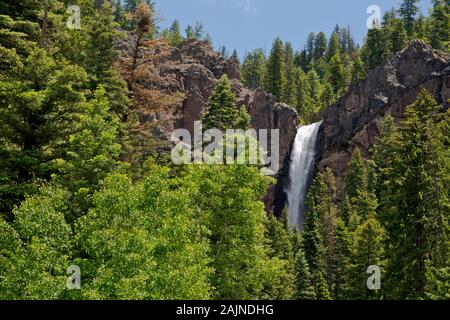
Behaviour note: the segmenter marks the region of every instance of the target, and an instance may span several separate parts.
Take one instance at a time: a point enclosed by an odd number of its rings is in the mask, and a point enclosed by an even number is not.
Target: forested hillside
[[[288,224],[287,208],[281,217],[267,211],[263,200],[277,179],[260,174],[261,164],[176,165],[169,157],[171,145],[166,132],[181,126],[173,108],[186,100],[186,88],[174,85],[180,61],[187,67],[198,63],[193,55],[182,54],[190,41],[199,40],[212,48],[214,41],[199,21],[182,31],[177,19],[168,30],[160,28],[154,2],[138,0],[112,1],[76,0],[1,0],[0,13],[0,299],[216,299],[281,300],[450,299],[450,120],[449,101],[438,101],[424,88],[396,122],[388,113],[368,157],[355,148],[343,182],[337,183],[332,170],[318,171],[307,197],[307,212],[302,232]],[[250,129],[256,116],[239,94],[276,100],[276,110],[297,110],[300,125],[321,121],[325,112],[371,72],[417,39],[448,57],[450,46],[450,1],[434,0],[430,16],[420,16],[416,0],[401,0],[399,8],[386,12],[379,28],[370,29],[363,44],[354,42],[350,28],[337,26],[328,37],[325,32],[311,32],[303,50],[277,38],[269,55],[259,48],[247,54],[241,64],[236,51],[229,58],[225,47],[217,50],[220,58],[206,59],[208,64],[221,63],[220,68],[192,69],[191,83],[204,76],[215,79],[210,91],[194,86],[198,97],[209,96],[199,117],[206,129]],[[368,267],[375,267],[381,273],[381,288],[368,286]],[[240,82],[227,76],[225,70],[240,65]],[[75,5],[81,8],[79,28]],[[80,277],[74,288],[73,269]],[[257,94],[261,89],[273,95]],[[283,141],[285,149],[293,142]],[[170,62],[162,66],[161,57]],[[286,121],[278,127],[290,127]]]

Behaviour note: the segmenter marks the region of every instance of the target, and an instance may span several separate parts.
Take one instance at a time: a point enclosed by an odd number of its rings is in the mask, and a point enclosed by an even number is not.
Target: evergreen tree
[[[296,276],[295,283],[296,287],[295,300],[313,300],[316,298],[315,291],[313,284],[313,278],[309,270],[308,264],[304,253],[301,247],[297,252],[295,259],[295,272]]]
[[[274,282],[274,285],[269,290],[265,289],[271,294],[269,294],[272,299],[283,300],[291,299],[294,294],[295,271],[294,273],[295,263],[294,256],[292,248],[291,237],[287,229],[287,225],[284,225],[283,222],[278,220],[274,215],[270,215],[266,224],[266,237],[269,243],[269,247],[268,256],[271,258],[276,258],[283,262],[284,266],[277,275],[278,282]]]
[[[245,85],[252,89],[262,88],[264,84],[265,70],[265,58],[262,49],[256,49],[245,56],[243,63],[241,73],[242,80]]]
[[[172,24],[169,30],[170,31],[169,40],[170,43],[175,46],[179,45],[183,40],[183,36],[182,36],[180,28],[180,24],[178,20],[176,19],[175,19]]]
[[[286,76],[286,83],[284,89],[282,101],[294,107],[296,103],[296,86],[297,88],[295,73],[296,72],[294,62],[294,54],[291,42],[286,42],[285,47],[285,54]]]
[[[416,16],[419,11],[417,4],[420,0],[402,0],[399,10],[400,17],[401,17],[404,23],[407,34],[410,38],[413,35],[415,19]]]
[[[336,96],[334,92],[334,90],[332,86],[329,82],[326,82],[323,89],[321,99],[323,103],[323,107],[322,109],[326,108],[335,102],[336,102]]]
[[[367,67],[369,69],[373,69],[380,65],[385,55],[388,50],[388,45],[386,42],[385,30],[377,28],[373,28],[368,31],[368,33],[365,45],[365,55]]]
[[[0,123],[0,134],[2,138],[0,142],[0,172],[1,180],[5,182],[8,187],[0,189],[0,201],[1,211],[7,213],[24,198],[24,194],[32,194],[42,180],[49,179],[53,169],[50,163],[63,152],[62,148],[67,141],[71,129],[73,115],[77,113],[80,105],[85,99],[84,94],[80,89],[86,80],[86,73],[79,67],[73,66],[63,61],[56,60],[43,49],[32,49],[28,56],[21,60],[12,50],[6,50],[15,64],[11,65],[9,70],[0,77],[0,98],[8,108],[3,108]]]
[[[429,38],[432,46],[437,49],[444,50],[449,50],[450,36],[450,4],[444,0],[433,0],[433,10],[430,19],[431,20],[430,27],[430,33]]]
[[[220,130],[233,129],[247,129],[249,125],[248,120],[246,123],[242,123],[242,113],[241,116],[238,109],[236,106],[236,99],[231,90],[231,83],[227,76],[223,75],[214,89],[209,99],[201,118],[203,125],[205,129],[211,129],[216,128]]]
[[[364,63],[361,58],[359,54],[358,56],[353,59],[351,69],[351,84],[355,85],[364,80],[366,76],[366,72]]]
[[[117,137],[119,126],[119,120],[117,116],[111,115],[108,101],[105,90],[101,87],[95,92],[95,98],[84,104],[79,116],[74,132],[69,139],[70,141],[67,147],[67,157],[56,160],[56,166],[58,170],[58,174],[53,176],[54,181],[70,192],[68,207],[69,208],[68,221],[73,221],[75,217],[78,217],[87,212],[92,205],[91,200],[93,193],[99,189],[99,184],[106,176],[109,173],[119,166],[118,162],[120,151],[120,146],[117,142]]]
[[[348,76],[344,65],[340,57],[339,53],[338,53],[332,57],[330,63],[329,71],[328,76],[328,80],[332,87],[336,98],[340,96],[347,87],[347,80]]]
[[[334,236],[334,245],[333,249],[334,265],[333,274],[333,297],[338,300],[342,300],[348,298],[349,284],[350,279],[349,276],[350,264],[351,244],[351,235],[347,228],[345,223],[340,217],[337,221]]]
[[[313,32],[312,32],[308,34],[306,42],[306,49],[305,47],[306,55],[306,63],[309,67],[309,65],[312,61],[314,56],[315,47],[316,39],[316,34]]]
[[[383,243],[385,235],[382,227],[374,216],[370,215],[366,221],[356,229],[354,236],[354,243],[352,251],[351,260],[352,263],[349,275],[351,281],[350,290],[350,294],[353,299],[379,299],[382,293],[378,290],[370,290],[367,286],[367,280],[369,275],[366,271],[369,266],[378,266],[383,271]],[[383,277],[382,280],[384,284]]]
[[[339,33],[337,32],[333,32],[330,39],[329,40],[326,56],[327,57],[327,61],[331,61],[332,58],[341,52],[340,48],[341,48]]]
[[[365,163],[358,148],[355,148],[352,155],[352,158],[348,165],[347,172],[344,182],[344,187],[345,193],[348,197],[352,198],[356,198],[359,194],[359,193],[367,190],[368,181],[367,180],[367,168]]]
[[[266,89],[275,96],[279,99],[282,99],[286,84],[286,70],[285,55],[283,43],[278,37],[274,41],[271,53],[267,62],[266,81]]]
[[[396,53],[402,50],[406,47],[407,43],[407,34],[402,20],[394,19],[390,27],[391,46],[390,50],[392,53]]]
[[[446,166],[448,154],[445,143],[448,132],[448,127],[444,125],[436,125],[444,116],[438,112],[442,109],[427,92],[423,90],[415,103],[406,109],[406,118],[398,129],[394,130],[386,142],[384,153],[391,153],[383,160],[385,164],[382,172],[382,181],[380,219],[384,225],[389,237],[386,250],[389,259],[387,268],[386,293],[387,298],[415,298],[424,297],[426,285],[426,274],[430,268],[439,268],[446,265],[448,257],[448,200],[449,170]]]
[[[125,82],[119,79],[117,72],[113,65],[119,55],[115,46],[120,37],[120,33],[116,30],[117,26],[113,20],[111,5],[106,1],[99,9],[94,11],[92,18],[88,20],[91,25],[89,25],[86,40],[86,55],[85,68],[89,76],[90,90],[95,91],[100,84],[105,88],[110,104],[111,110],[120,114],[124,114],[127,110],[129,104],[127,87]]]

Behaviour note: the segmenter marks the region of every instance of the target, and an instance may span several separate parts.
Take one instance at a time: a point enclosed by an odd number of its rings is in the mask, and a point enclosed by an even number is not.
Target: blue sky
[[[377,5],[381,8],[382,14],[393,6],[397,8],[400,0],[280,0],[155,0],[157,13],[163,19],[158,25],[165,27],[169,26],[176,17],[180,22],[183,30],[188,23],[194,25],[196,21],[202,21],[207,32],[211,35],[216,48],[225,45],[230,52],[236,48],[241,58],[247,52],[256,48],[263,48],[269,52],[274,38],[278,36],[285,41],[291,41],[296,49],[303,48],[308,32],[324,31],[328,36],[336,24],[344,26],[349,25],[356,41],[361,44],[367,31],[366,22],[369,16],[366,12],[369,5]],[[423,0],[419,3],[424,13],[428,15],[431,0]]]

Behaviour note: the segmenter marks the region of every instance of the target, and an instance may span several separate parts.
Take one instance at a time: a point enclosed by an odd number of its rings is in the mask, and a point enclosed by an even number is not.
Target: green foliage
[[[380,65],[384,57],[388,51],[386,35],[384,29],[373,28],[368,31],[368,33],[365,45],[364,52],[366,60],[367,68],[369,69],[373,69]]]
[[[389,236],[389,242],[385,248],[388,258],[388,277],[386,281],[386,296],[390,298],[422,298],[425,290],[427,269],[434,267],[439,268],[446,264],[448,253],[448,193],[449,187],[448,154],[445,142],[448,134],[447,117],[439,112],[441,108],[427,92],[423,91],[419,96],[417,101],[406,109],[406,119],[386,138],[378,154],[389,154],[380,165],[382,177],[382,188],[380,192],[380,218]],[[435,125],[439,120],[444,120],[442,125]],[[382,159],[378,156],[378,162]]]
[[[416,16],[419,11],[419,9],[416,4],[421,0],[403,0],[401,4],[399,9],[399,13],[404,23],[408,36],[410,36],[413,34],[413,30]]]
[[[348,230],[344,221],[339,218],[336,223],[336,227],[334,232],[333,247],[333,287],[333,295],[334,299],[341,300],[346,299],[348,296],[350,278],[349,274],[351,258],[351,251],[352,239],[351,234]]]
[[[227,76],[223,75],[214,89],[209,99],[201,118],[203,126],[207,129],[218,129],[223,131],[227,129],[247,129],[249,126],[249,119],[243,106],[239,110],[236,106],[236,99],[231,90],[231,83]]]
[[[248,87],[252,89],[262,88],[264,84],[265,70],[265,58],[262,49],[256,49],[245,56],[243,63],[241,73],[242,80],[244,84]]]
[[[48,179],[53,170],[50,163],[61,153],[71,131],[71,124],[74,116],[85,99],[83,94],[79,89],[86,80],[86,73],[79,67],[73,66],[63,62],[56,61],[42,49],[35,49],[18,65],[15,73],[0,77],[0,98],[8,108],[2,108],[0,115],[0,131],[2,138],[0,142],[1,163],[0,178],[9,187],[1,188],[0,195],[1,210],[8,212],[22,199],[26,193],[33,193],[39,180]]]
[[[347,172],[344,183],[345,187],[344,187],[346,195],[352,198],[356,197],[361,192],[367,190],[367,170],[366,165],[364,161],[358,148],[355,148],[352,155],[352,158],[348,165]]]
[[[431,15],[430,30],[429,38],[432,46],[437,49],[449,51],[450,47],[450,6],[447,0],[433,0],[433,10]]]
[[[111,6],[107,1],[99,9],[94,11],[93,15],[88,19],[84,19],[90,24],[86,33],[85,68],[89,76],[90,89],[94,92],[100,84],[104,87],[109,100],[112,111],[122,114],[126,112],[129,101],[127,96],[128,92],[125,81],[119,79],[117,70],[113,66],[118,56],[118,52],[116,48],[117,41],[121,38],[121,33],[116,30],[118,24],[114,23],[111,11]]]
[[[300,248],[297,252],[295,259],[295,266],[296,282],[295,280],[296,287],[295,300],[314,300],[316,297],[312,274],[310,273],[308,263],[305,257],[304,250],[300,246]]]
[[[269,249],[268,256],[271,258],[277,258],[284,264],[283,268],[278,271],[278,282],[274,282],[270,290],[266,289],[269,293],[269,295],[272,299],[283,300],[287,300],[292,299],[294,294],[295,274],[294,270],[295,266],[294,254],[291,239],[291,235],[287,229],[287,225],[277,219],[274,215],[270,215],[266,223],[266,237],[269,242]]]
[[[345,67],[340,57],[339,53],[336,53],[331,59],[328,76],[328,80],[334,91],[336,97],[339,97],[346,89],[348,84],[347,81],[348,75],[346,71]]]
[[[331,296],[324,277],[322,272],[318,272],[315,277],[315,285],[316,299],[319,300],[331,300],[332,298]]]
[[[101,86],[95,93],[95,98],[84,104],[76,123],[73,134],[69,137],[69,143],[66,150],[67,154],[64,158],[57,159],[56,166],[58,170],[58,174],[54,176],[54,181],[62,186],[71,193],[71,197],[69,198],[71,210],[70,208],[69,221],[87,212],[91,205],[91,199],[92,195],[98,188],[99,182],[104,179],[107,174],[119,166],[118,158],[120,153],[121,147],[117,142],[117,137],[119,125],[119,118],[115,115],[111,115],[109,107],[109,100],[107,99],[105,90]]]
[[[214,299],[254,299],[266,297],[263,289],[271,286],[274,276],[271,272],[281,272],[283,265],[278,258],[270,260],[265,243],[265,230],[264,225],[267,218],[260,200],[267,188],[269,182],[268,178],[261,176],[257,170],[238,165],[228,165],[224,166],[206,166],[193,172],[193,180],[199,183],[199,191],[195,201],[201,206],[208,216],[207,224],[210,234],[213,274],[211,278],[212,286],[216,288]]]
[[[356,84],[360,82],[365,79],[366,75],[366,71],[364,63],[359,55],[353,60],[351,70],[351,84]]]
[[[378,266],[383,271],[383,242],[385,239],[384,231],[382,227],[375,217],[371,214],[356,230],[354,234],[354,240],[351,257],[351,265],[349,274],[349,278],[351,282],[351,290],[350,295],[352,299],[379,299],[382,293],[378,290],[369,290],[367,287],[368,274],[366,273],[368,266]],[[382,279],[382,283],[384,283],[383,278]]]
[[[286,84],[286,69],[285,52],[284,48],[283,43],[280,38],[276,38],[273,43],[273,46],[269,58],[267,62],[266,79],[266,83],[265,88],[276,97],[280,100],[282,99]]]

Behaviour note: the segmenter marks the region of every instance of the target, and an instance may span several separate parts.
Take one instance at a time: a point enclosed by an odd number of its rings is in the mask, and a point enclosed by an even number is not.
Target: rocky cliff
[[[323,114],[323,123],[319,136],[317,169],[323,171],[328,167],[332,169],[337,179],[338,187],[342,185],[348,162],[355,147],[360,149],[364,157],[369,158],[371,147],[375,143],[385,116],[390,114],[398,121],[402,119],[406,107],[414,102],[419,92],[424,88],[431,92],[439,103],[448,108],[450,93],[450,55],[434,50],[423,42],[417,40],[412,42],[408,48],[386,60],[380,67],[369,72],[366,79],[360,83],[349,88],[348,92],[334,104],[328,107]],[[176,47],[150,47],[142,55],[156,57],[144,62],[149,64],[159,79],[151,85],[162,91],[183,93],[183,99],[175,105],[168,106],[154,116],[165,124],[160,133],[167,138],[175,128],[185,128],[193,132],[194,121],[199,120],[212,91],[220,77],[225,73],[231,79],[239,108],[246,107],[252,118],[252,126],[256,129],[280,129],[280,170],[277,184],[271,187],[265,199],[266,209],[280,214],[286,203],[285,187],[288,182],[289,162],[290,151],[297,131],[298,114],[288,105],[276,102],[274,97],[259,89],[255,91],[249,90],[239,81],[240,75],[238,62],[232,59],[226,59],[214,51],[206,41],[189,40]]]
[[[351,155],[355,147],[359,148],[365,158],[370,157],[370,149],[375,143],[385,116],[390,115],[397,121],[401,120],[404,114],[405,108],[414,102],[419,92],[424,88],[433,94],[438,103],[448,109],[450,94],[450,55],[434,50],[423,42],[419,40],[415,40],[403,51],[388,59],[377,69],[370,71],[366,79],[357,85],[353,86],[339,101],[325,110],[323,118],[323,125],[320,133],[319,148],[320,155],[317,165],[318,169],[322,171],[328,167],[332,169],[336,176],[338,186],[342,184]]]
[[[211,94],[220,77],[225,74],[231,79],[233,91],[237,98],[237,104],[239,108],[245,107],[252,118],[252,127],[257,130],[262,129],[280,129],[280,165],[282,165],[290,149],[290,145],[294,139],[297,130],[298,116],[295,110],[285,104],[277,103],[274,97],[259,89],[255,91],[247,89],[239,80],[240,76],[239,63],[232,59],[226,59],[212,49],[207,41],[187,40],[177,47],[167,46],[155,46],[146,48],[142,55],[150,58],[144,61],[153,71],[159,80],[152,85],[165,92],[181,92],[184,96],[180,103],[166,107],[155,116],[164,124],[160,131],[168,138],[173,130],[179,128],[188,129],[193,135],[194,121],[198,121]]]

